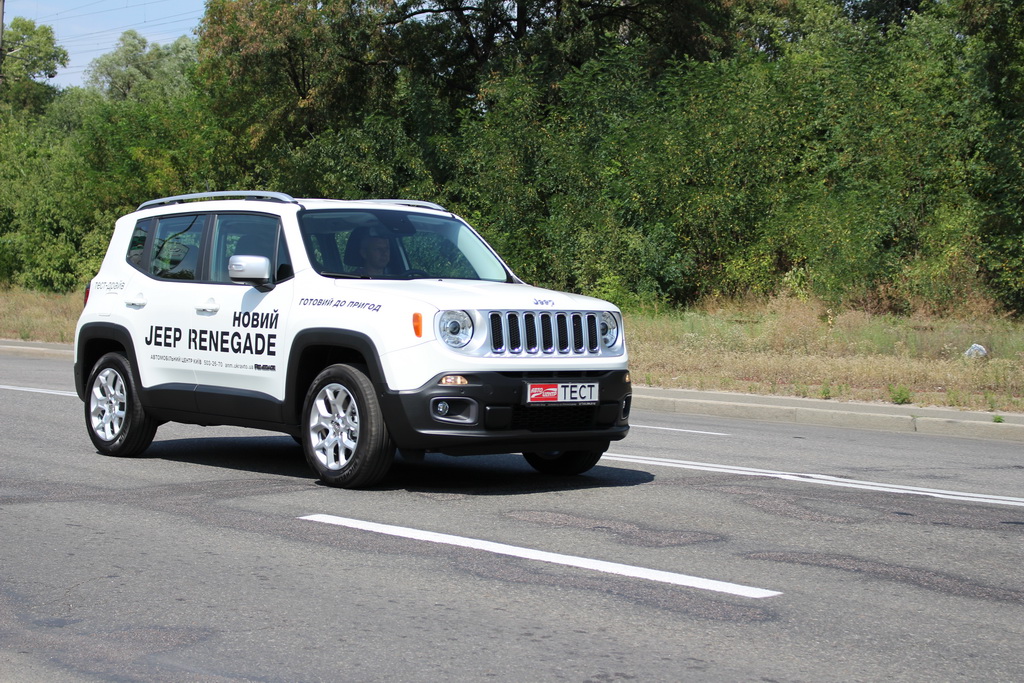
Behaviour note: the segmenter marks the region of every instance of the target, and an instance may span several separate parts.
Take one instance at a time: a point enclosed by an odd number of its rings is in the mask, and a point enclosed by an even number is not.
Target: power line
[[[63,20],[79,18],[114,12],[124,12],[125,10],[136,9],[145,6],[170,2],[178,2],[178,0],[150,0],[147,2],[126,5],[122,7],[118,7],[79,14],[65,14],[65,12],[71,12],[101,3],[107,0],[97,0],[97,2],[89,3],[80,7],[71,9],[65,11],[39,17],[37,21],[52,19],[58,19]]]
[[[86,3],[85,5],[81,5],[77,7],[71,8],[65,11],[71,12],[75,11],[100,4],[108,0],[95,0],[94,2]],[[45,19],[50,17],[48,16],[57,16],[55,15],[49,15],[42,17],[39,19]]]
[[[81,34],[60,40],[60,44],[65,47],[84,43],[95,42],[94,38],[102,36],[107,36],[116,33],[118,37],[128,30],[138,30],[141,25],[137,24],[130,24],[113,28]],[[188,19],[176,19],[176,20],[157,22],[144,22],[144,26],[148,29],[169,25],[186,23],[192,21]],[[168,33],[171,31],[165,31],[162,33]]]
[[[77,51],[75,60],[67,67],[63,67],[61,71],[67,71],[76,67],[73,65],[85,62],[90,62],[93,60],[82,56],[86,56],[100,54],[106,54],[112,51],[110,48],[96,48],[96,49]],[[157,39],[163,36],[158,36],[149,42],[151,43],[164,45],[164,43]],[[170,38],[176,38],[175,34],[165,34]],[[172,40],[168,42],[174,42]]]
[[[150,42],[161,45],[172,42],[181,36],[192,34],[205,14],[205,6],[194,0],[184,3],[180,0],[147,0],[140,2],[125,0],[92,0],[55,12],[51,3],[47,8],[42,0],[6,0],[8,13],[15,9],[30,10],[30,5],[36,5],[36,11],[18,12],[19,15],[36,16],[33,21],[49,24],[54,30],[56,43],[69,52],[69,65],[58,70],[57,81],[66,84],[77,84],[81,75],[87,71],[94,57],[114,51],[121,35],[128,30],[136,30]],[[127,22],[106,28],[99,27],[117,20],[98,18],[114,12],[121,14],[117,18]],[[182,5],[188,6],[194,3],[199,5],[191,11],[181,13]],[[48,13],[38,14],[39,5],[44,5]],[[149,19],[140,18],[150,13],[162,15]],[[165,7],[170,1],[178,5],[172,8]],[[111,8],[111,3],[119,6]],[[166,15],[168,8],[172,13]]]

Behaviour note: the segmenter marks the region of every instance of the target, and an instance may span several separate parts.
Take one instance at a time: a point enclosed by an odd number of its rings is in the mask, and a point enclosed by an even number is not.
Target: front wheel
[[[127,457],[139,455],[151,444],[159,423],[147,415],[140,401],[128,359],[122,354],[113,352],[103,355],[92,369],[88,381],[88,394],[85,404],[85,420],[90,438],[99,452],[106,455]]]
[[[367,376],[359,369],[350,365],[338,364],[326,368],[310,386],[305,399],[303,412],[305,423],[302,438],[304,454],[310,466],[323,482],[333,486],[352,488],[372,486],[385,477],[393,462],[395,448],[386,427],[381,409],[372,384]]]
[[[533,452],[523,452],[524,459],[536,470],[544,474],[567,476],[581,474],[593,468],[603,455],[603,450],[570,450],[568,451]]]

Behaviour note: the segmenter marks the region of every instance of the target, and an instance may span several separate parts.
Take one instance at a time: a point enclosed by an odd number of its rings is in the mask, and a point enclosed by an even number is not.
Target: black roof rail
[[[284,203],[298,203],[296,199],[286,193],[263,191],[219,191],[215,192],[206,192],[178,195],[147,201],[139,205],[138,210],[159,206],[180,203],[190,200],[197,200],[231,198],[238,198],[276,201]]]
[[[396,199],[371,199],[366,201],[376,203],[393,204],[424,208],[447,212],[446,208],[438,204],[432,202],[420,200]]]

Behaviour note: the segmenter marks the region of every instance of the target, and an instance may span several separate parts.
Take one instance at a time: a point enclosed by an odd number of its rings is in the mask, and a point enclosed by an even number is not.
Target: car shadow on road
[[[569,477],[550,476],[536,473],[519,454],[455,457],[431,453],[420,462],[411,462],[398,457],[387,478],[374,489],[382,490],[404,490],[421,493],[476,495],[509,495],[642,485],[653,481],[654,475],[646,471],[599,465],[585,474]],[[316,478],[306,463],[300,446],[288,436],[224,436],[216,437],[155,440],[143,457],[196,465],[302,479],[317,483]]]
[[[306,463],[300,446],[288,436],[225,436],[215,437],[155,440],[143,457],[160,459],[173,462],[188,463],[203,466],[306,479],[311,480],[315,478]]]
[[[533,470],[519,454],[459,457],[431,454],[422,462],[409,462],[399,458],[380,488],[391,490],[405,490],[418,493],[477,495],[513,495],[642,485],[653,481],[655,475],[640,470],[598,465],[584,474],[566,477],[540,474]]]

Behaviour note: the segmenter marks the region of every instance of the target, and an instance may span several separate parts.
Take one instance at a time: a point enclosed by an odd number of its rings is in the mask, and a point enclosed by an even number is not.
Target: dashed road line
[[[693,434],[728,437],[730,434],[706,431],[694,430],[690,429],[674,428],[655,426],[632,424],[631,423],[630,428],[649,429],[676,432],[680,432]]]
[[[43,389],[5,385],[0,385],[0,389],[6,390],[48,394],[53,395],[77,397],[77,393],[72,391],[67,391]]]
[[[909,495],[925,496],[958,501],[987,503],[1001,505],[1024,507],[1024,498],[983,494],[856,480],[828,475],[808,473],[798,473],[697,462],[620,454],[606,453],[602,459],[634,463],[740,475],[765,477],[805,483]]]
[[[729,594],[742,597],[759,599],[779,596],[781,592],[654,569],[544,551],[483,540],[341,517],[323,514],[315,514],[298,518],[318,522],[409,539],[462,547],[503,555],[653,581]]]

